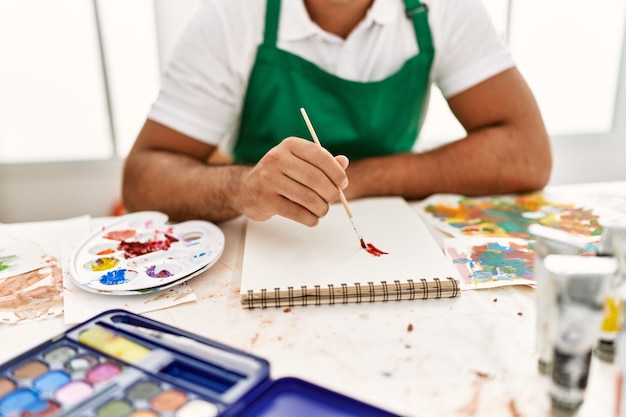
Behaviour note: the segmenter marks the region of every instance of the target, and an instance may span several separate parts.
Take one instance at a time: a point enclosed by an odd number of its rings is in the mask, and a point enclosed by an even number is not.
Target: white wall
[[[60,219],[83,214],[102,216],[110,214],[114,203],[119,199],[121,175],[123,161],[115,160],[60,163],[0,164],[0,222],[15,222]],[[586,135],[553,138],[554,166],[551,184],[562,184],[619,180],[626,180],[626,121],[621,115],[626,113],[626,92],[621,82],[616,97],[617,112],[614,131],[611,135],[600,138]],[[162,66],[167,60],[177,37],[192,11],[196,8],[200,0],[154,0],[159,33],[160,61]],[[621,80],[626,80],[626,62],[622,62]]]

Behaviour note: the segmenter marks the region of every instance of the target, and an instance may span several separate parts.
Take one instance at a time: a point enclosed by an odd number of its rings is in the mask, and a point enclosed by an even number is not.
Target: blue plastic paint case
[[[0,417],[29,416],[134,417],[284,417],[289,416],[370,417],[397,416],[387,411],[297,378],[270,379],[270,363],[264,359],[168,325],[124,310],[108,310],[0,365]]]

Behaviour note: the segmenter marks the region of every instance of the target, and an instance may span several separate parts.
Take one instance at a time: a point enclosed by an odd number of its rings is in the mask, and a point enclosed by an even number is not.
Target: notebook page
[[[371,281],[375,282],[414,279],[412,280],[453,277],[457,279],[457,272],[438,246],[419,216],[401,197],[381,197],[357,200],[350,202],[355,222],[365,241],[388,253],[377,257],[364,250],[342,205],[338,203],[331,205],[330,211],[316,226],[311,228],[278,216],[263,222],[248,220],[244,248],[241,292],[281,289],[291,286],[295,288],[346,284],[350,287],[357,282],[364,285]]]

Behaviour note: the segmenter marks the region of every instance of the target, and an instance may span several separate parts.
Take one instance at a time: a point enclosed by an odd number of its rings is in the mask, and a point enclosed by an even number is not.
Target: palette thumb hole
[[[123,310],[109,310],[90,319],[0,365],[0,417],[41,417],[64,416],[99,417],[155,417],[270,416],[275,417],[304,415],[347,417],[354,416],[396,416],[387,411],[297,378],[270,379],[270,364],[264,359],[151,319]]]

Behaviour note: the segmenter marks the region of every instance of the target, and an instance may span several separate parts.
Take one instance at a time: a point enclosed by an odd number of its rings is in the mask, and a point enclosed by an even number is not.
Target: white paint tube
[[[553,416],[574,416],[583,402],[588,379],[590,365],[593,348],[597,341],[603,313],[603,305],[611,280],[617,269],[617,260],[611,257],[568,255],[548,255],[544,260],[544,265],[555,288],[557,301],[556,314],[551,331],[554,350],[550,394]]]
[[[600,336],[595,351],[596,356],[600,359],[606,362],[613,362],[616,349],[617,338],[621,325],[621,316],[624,309],[624,304],[621,298],[621,290],[626,280],[626,219],[607,219],[601,218],[599,222],[603,229],[602,235],[598,247],[598,255],[612,256],[616,258],[618,262],[618,270],[613,278],[606,298],[604,304],[604,315],[601,323],[600,332]]]
[[[553,358],[553,348],[550,334],[556,303],[556,294],[544,266],[544,258],[551,254],[581,254],[589,241],[585,238],[568,233],[564,231],[536,224],[531,224],[528,229],[535,239],[535,250],[534,273],[536,285],[537,326],[536,339],[536,347],[538,355],[538,368],[541,374],[550,375]]]

